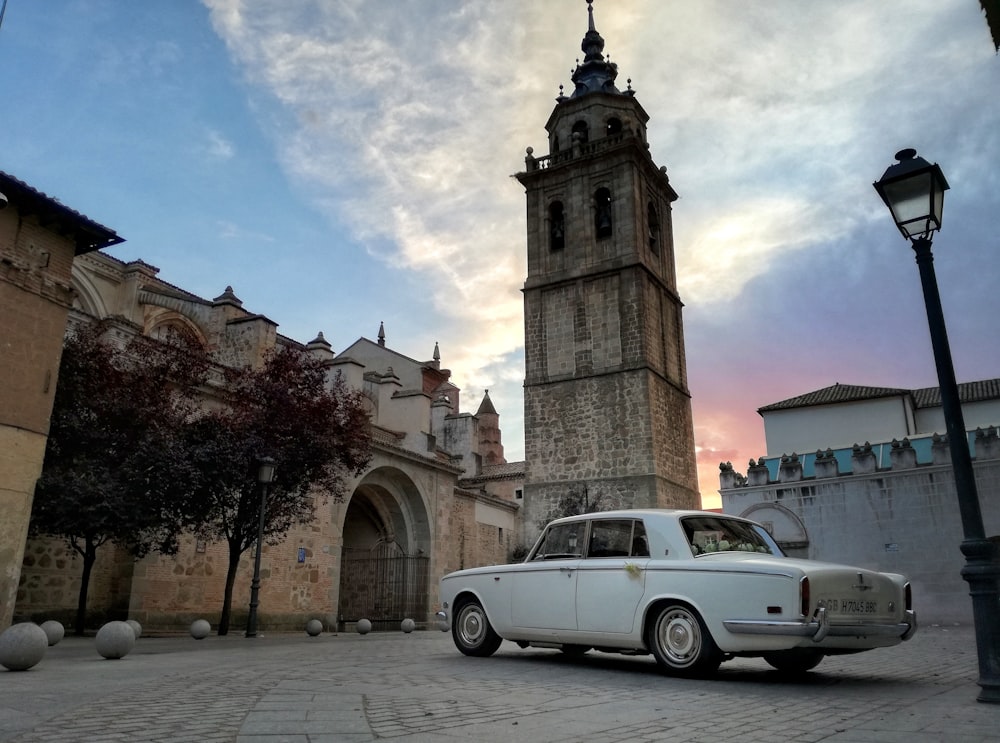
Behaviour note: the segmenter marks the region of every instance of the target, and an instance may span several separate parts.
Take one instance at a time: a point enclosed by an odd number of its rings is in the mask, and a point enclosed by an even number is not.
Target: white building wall
[[[927,465],[899,471],[880,471],[870,474],[806,479],[790,483],[771,482],[762,486],[721,489],[723,512],[775,523],[784,533],[774,532],[779,542],[788,539],[804,545],[790,553],[809,558],[904,574],[911,580],[918,619],[923,623],[971,622],[972,605],[967,582],[960,575],[966,560],[960,551],[963,533],[951,465]],[[1000,458],[974,463],[986,536],[1000,535]],[[804,534],[786,528],[789,523],[802,523]]]
[[[967,431],[980,427],[984,428],[1000,424],[1000,400],[990,400],[972,403],[963,403],[962,408],[963,416]],[[922,433],[945,433],[946,429],[942,407],[918,409],[916,419],[918,431]]]
[[[910,406],[903,397],[891,397],[852,403],[836,404],[763,412],[767,456],[815,451],[817,447],[838,449],[851,446],[856,443],[889,441],[894,438],[901,438],[915,433],[915,423]]]

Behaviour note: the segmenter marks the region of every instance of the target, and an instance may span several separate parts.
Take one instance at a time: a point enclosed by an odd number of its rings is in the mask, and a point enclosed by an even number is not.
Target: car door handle
[[[561,567],[559,568],[560,572],[564,573],[568,576],[572,574],[574,572],[575,568],[571,567]]]

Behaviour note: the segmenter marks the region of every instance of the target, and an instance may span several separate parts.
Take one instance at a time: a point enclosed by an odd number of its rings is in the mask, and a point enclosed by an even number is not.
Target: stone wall
[[[871,453],[861,446],[855,451],[853,472],[842,473],[830,459],[817,459],[817,477],[803,478],[797,458],[785,457],[777,482],[769,479],[759,466],[751,468],[746,486],[730,469],[723,472],[721,493],[724,512],[748,517],[772,525],[777,541],[794,543],[790,554],[904,574],[911,579],[918,616],[925,622],[970,622],[973,615],[969,587],[960,574],[965,560],[959,549],[963,536],[952,466],[939,451],[934,463],[918,464],[903,441],[895,448],[892,469],[876,469]],[[973,464],[987,537],[1000,534],[1000,458],[986,441]]]
[[[15,617],[16,621],[43,621],[54,618],[69,627],[74,626],[82,576],[83,558],[63,540],[51,538],[35,538],[27,541],[18,590]],[[130,585],[133,562],[131,558],[112,544],[104,544],[98,550],[88,589],[88,608],[87,625],[93,627],[111,619],[124,619],[128,617]]]
[[[68,310],[72,302],[71,275],[75,246],[71,240],[39,224],[36,215],[23,215],[13,205],[0,211],[0,317],[2,321],[2,341],[0,345],[0,451],[0,631],[12,621],[35,483],[41,472]]]

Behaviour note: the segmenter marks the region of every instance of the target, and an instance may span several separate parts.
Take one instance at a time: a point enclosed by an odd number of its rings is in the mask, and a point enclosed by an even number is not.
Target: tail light
[[[810,614],[811,596],[810,589],[810,584],[808,576],[803,576],[800,580],[800,614],[804,617],[808,617]]]
[[[904,586],[904,601],[906,610],[912,610],[912,593],[911,586],[908,581]]]

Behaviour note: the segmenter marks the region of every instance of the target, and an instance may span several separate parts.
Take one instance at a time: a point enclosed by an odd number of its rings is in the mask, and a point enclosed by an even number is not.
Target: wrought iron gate
[[[342,555],[339,618],[341,626],[365,618],[370,619],[374,630],[396,630],[405,617],[420,623],[426,621],[427,601],[428,557],[406,556],[396,543],[379,542],[370,549],[344,549]]]

